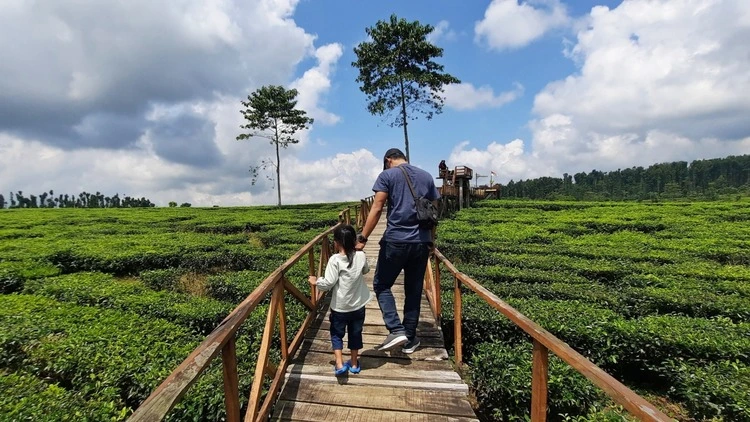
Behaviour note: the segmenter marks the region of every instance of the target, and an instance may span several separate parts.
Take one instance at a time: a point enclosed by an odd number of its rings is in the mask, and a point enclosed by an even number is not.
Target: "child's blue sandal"
[[[349,359],[344,365],[344,366],[349,368],[349,370],[352,374],[356,374],[360,373],[361,369],[361,362],[357,362],[360,364],[356,367],[354,367],[351,365],[351,361]]]
[[[350,361],[346,361],[341,368],[336,368],[335,364],[334,367],[334,373],[337,377],[338,376],[342,375],[346,373],[350,370],[349,364],[350,366]]]

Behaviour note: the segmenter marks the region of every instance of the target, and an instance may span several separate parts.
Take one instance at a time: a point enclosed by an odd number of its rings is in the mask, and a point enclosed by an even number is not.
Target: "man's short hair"
[[[395,158],[406,159],[406,157],[402,151],[397,148],[390,148],[385,154],[383,159],[384,163],[383,170],[387,170],[387,159],[390,158]]]

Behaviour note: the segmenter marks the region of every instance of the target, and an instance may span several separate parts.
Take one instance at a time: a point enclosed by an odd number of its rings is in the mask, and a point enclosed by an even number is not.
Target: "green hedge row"
[[[750,372],[750,366],[734,361],[722,361],[704,365],[696,365],[681,359],[669,361],[666,369],[672,386],[669,390],[669,394],[676,399],[684,402],[694,413],[698,417],[710,420],[745,421],[750,420]]]
[[[116,309],[133,312],[140,315],[168,320],[204,335],[210,333],[232,309],[231,305],[209,298],[196,297],[184,294],[164,291],[154,291],[137,282],[116,280],[109,274],[84,272],[43,279],[27,281],[24,293],[53,298],[59,301],[82,305]]]
[[[707,319],[668,315],[655,315],[632,319],[626,319],[613,311],[579,301],[550,301],[534,299],[507,299],[510,305],[597,363],[609,367],[613,370],[636,367],[645,370],[658,370],[670,359],[676,358],[693,359],[705,362],[733,360],[750,364],[750,323],[735,323],[726,318]],[[513,344],[527,342],[528,336],[508,319],[485,303],[480,297],[466,293],[463,297],[463,327],[465,345],[470,352],[475,346],[485,342],[503,341]],[[452,324],[452,295],[443,293],[443,317],[448,325]]]
[[[93,411],[102,412],[91,420],[107,420],[122,414],[130,414],[202,340],[202,336],[197,336],[185,328],[162,319],[141,316],[130,312],[75,305],[33,295],[2,295],[0,299],[0,364],[7,371],[21,371],[35,376],[50,385],[55,384],[67,391],[62,397],[72,400],[75,407],[87,401],[95,404]],[[215,362],[170,414],[168,420],[218,420],[224,417],[224,403],[220,362]],[[249,334],[256,334],[257,328],[248,327],[238,334],[239,373],[242,391],[249,391],[252,380],[259,339]],[[265,308],[260,308],[253,315],[250,321],[261,321],[265,316]],[[32,388],[24,397],[31,403],[36,399]],[[97,403],[106,403],[103,408]]]
[[[41,420],[74,422],[81,421],[123,421],[130,412],[115,400],[105,402],[94,399],[88,400],[56,383],[52,383],[23,372],[11,372],[3,370],[0,374],[0,414],[4,420],[13,421],[34,421]]]
[[[531,342],[511,345],[503,342],[482,343],[477,347],[470,360],[470,381],[480,405],[479,416],[489,420],[520,421],[527,420],[531,402],[532,352]],[[549,360],[548,387],[548,414],[550,420],[560,420],[561,415],[586,413],[593,407],[606,401],[604,393],[566,363],[552,355]]]
[[[737,286],[728,286],[724,292],[714,288],[715,294],[707,283],[703,282],[693,284],[688,281],[683,282],[680,286],[666,287],[637,287],[623,286],[617,289],[595,282],[584,282],[570,283],[555,281],[547,283],[520,281],[500,281],[492,276],[496,267],[488,267],[476,269],[471,266],[465,266],[467,274],[502,298],[537,298],[545,300],[578,300],[612,310],[626,317],[633,318],[644,316],[670,314],[705,318],[726,317],[736,322],[750,322],[750,300],[741,293],[742,289]],[[564,274],[558,279],[567,279]]]

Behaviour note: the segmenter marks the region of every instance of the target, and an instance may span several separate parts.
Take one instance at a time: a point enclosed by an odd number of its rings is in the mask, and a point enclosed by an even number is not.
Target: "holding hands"
[[[316,286],[317,284],[317,276],[312,275],[308,277],[308,283],[312,286]]]
[[[358,233],[357,236],[357,242],[354,249],[359,251],[363,250],[368,239],[361,234],[363,233]]]

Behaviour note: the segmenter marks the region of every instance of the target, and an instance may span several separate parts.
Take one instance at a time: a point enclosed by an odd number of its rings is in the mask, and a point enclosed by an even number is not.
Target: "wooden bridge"
[[[468,401],[468,387],[452,367],[445,349],[441,330],[430,310],[428,300],[423,295],[419,329],[421,345],[413,354],[403,354],[398,347],[389,353],[375,350],[388,333],[372,289],[373,276],[379,248],[378,243],[385,229],[385,215],[371,234],[365,252],[372,269],[365,277],[371,290],[372,300],[367,304],[363,340],[364,345],[360,359],[362,373],[336,378],[332,373],[333,364],[328,321],[328,303],[323,303],[319,316],[307,332],[305,341],[287,370],[286,382],[281,391],[272,420],[336,421],[359,420],[461,421],[477,419]],[[393,288],[398,310],[403,308],[403,273]]]
[[[313,287],[309,298],[286,278],[287,271],[307,255],[310,275],[320,275],[331,253],[330,237],[336,225],[312,240],[268,276],[162,383],[134,412],[128,421],[161,421],[217,356],[221,353],[227,421],[303,420],[307,421],[362,420],[467,421],[477,419],[468,401],[468,388],[453,367],[462,367],[462,293],[469,290],[507,317],[530,336],[533,344],[531,421],[545,421],[547,416],[548,355],[551,351],[595,384],[637,418],[650,421],[670,421],[670,418],[577,352],[461,272],[435,248],[427,267],[418,334],[422,340],[422,346],[410,356],[398,351],[384,352],[373,350],[387,334],[376,300],[371,301],[367,306],[361,362],[362,373],[339,378],[333,376],[333,363],[327,317],[328,300]],[[270,293],[271,298],[246,412],[243,417],[240,408],[235,340],[237,331],[248,316]],[[453,277],[454,357],[450,360],[444,346],[439,320],[441,313],[441,270]],[[286,326],[286,293],[309,309],[307,317],[290,342]],[[360,228],[365,223],[373,197],[361,201],[357,207],[344,209],[339,215],[340,223],[352,224],[352,211]],[[380,237],[385,229],[384,217],[370,237],[366,251],[373,269],[367,278],[371,288]],[[274,330],[278,321],[282,360],[275,366],[269,359]],[[404,296],[396,284],[394,294],[400,309]],[[266,377],[271,378],[267,394],[263,394]]]

